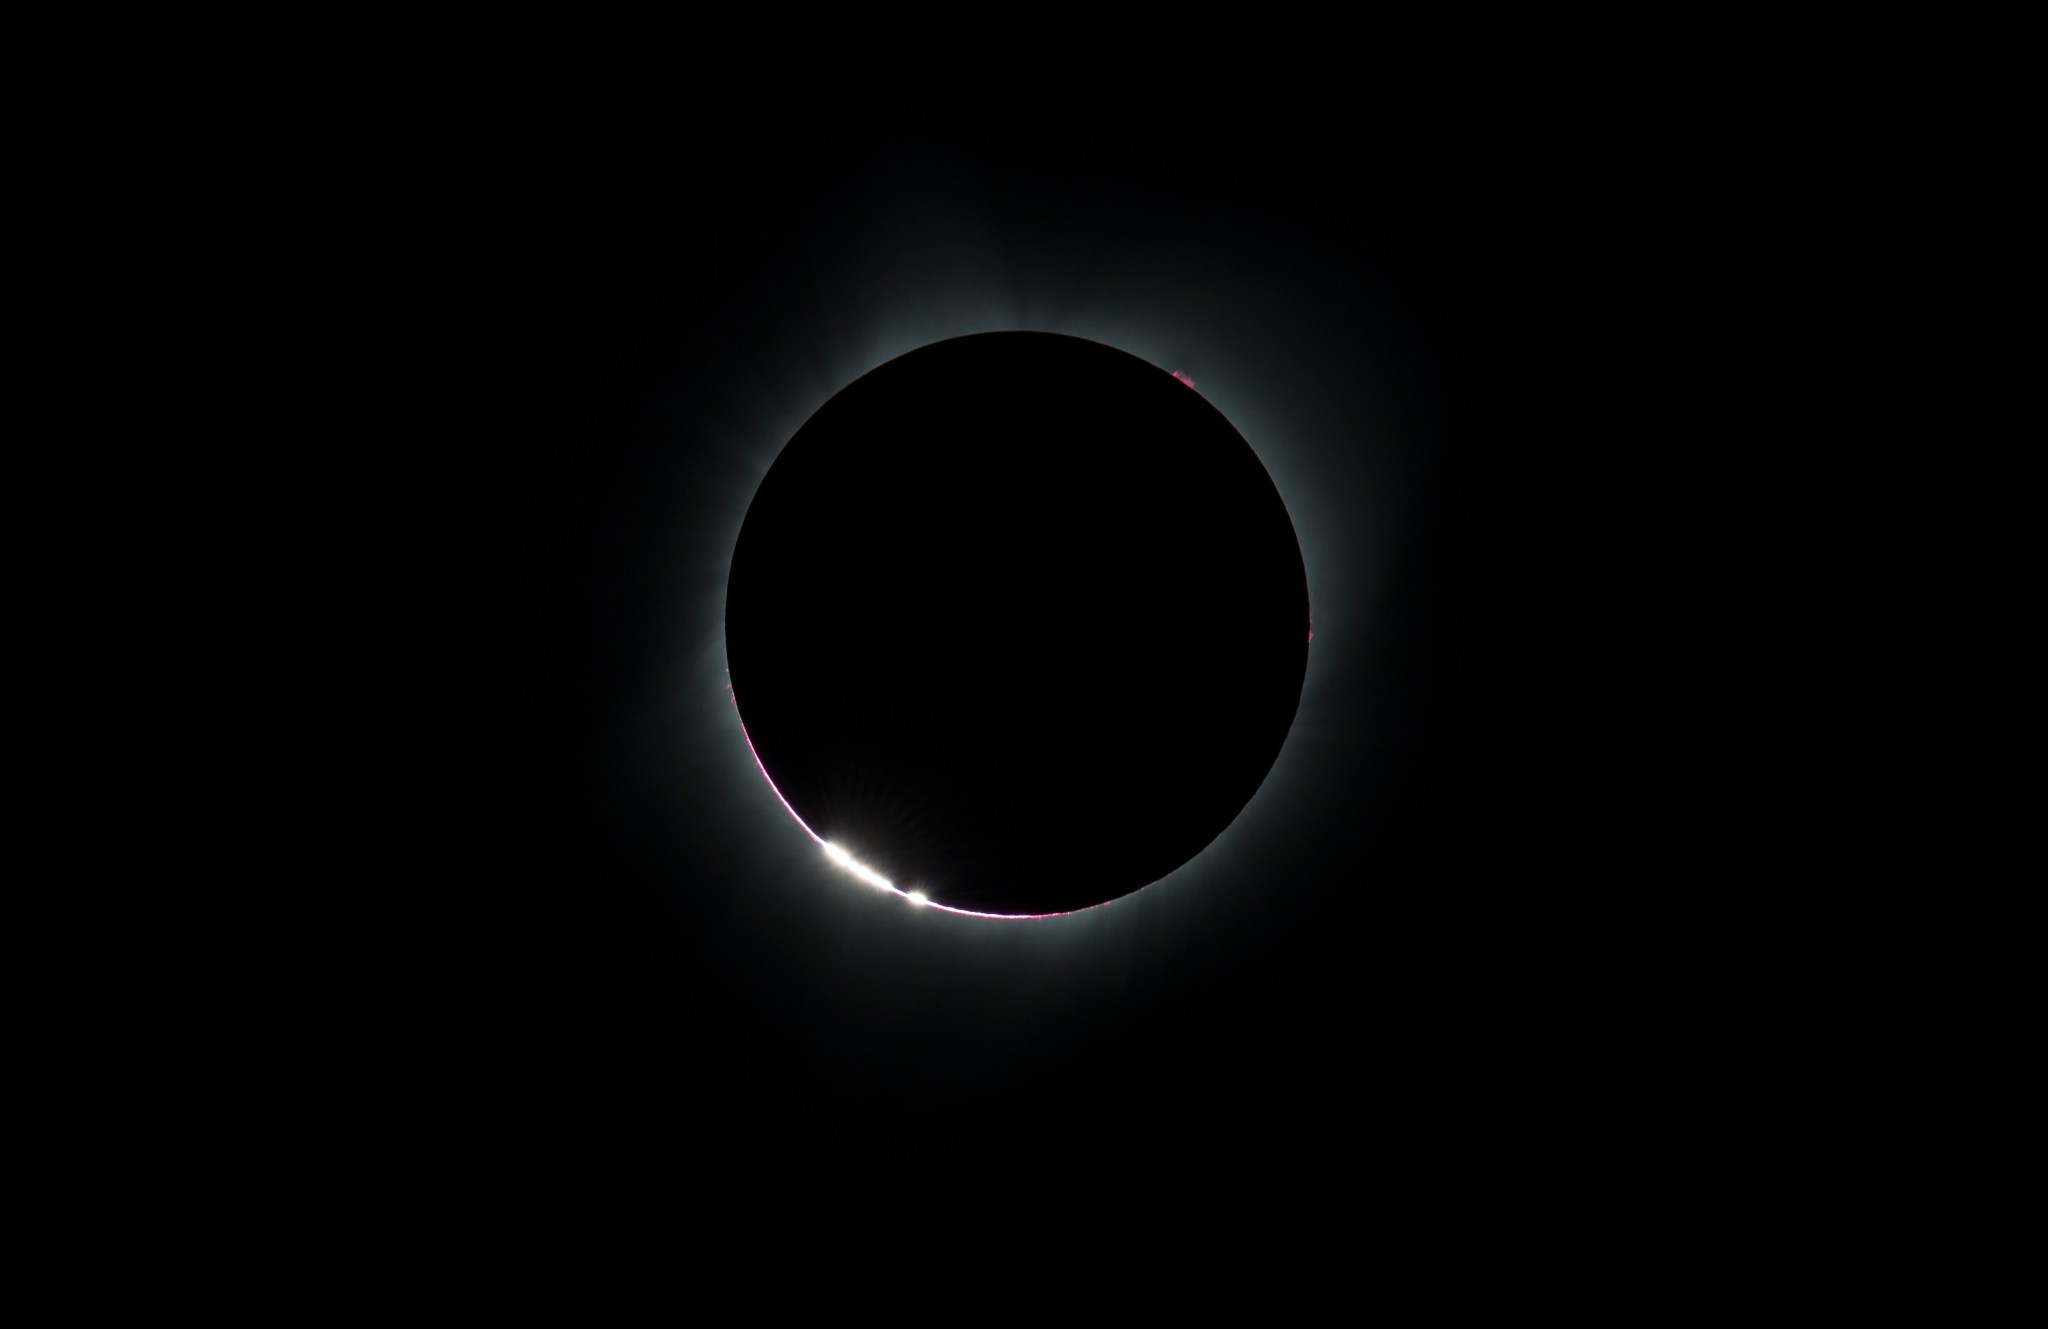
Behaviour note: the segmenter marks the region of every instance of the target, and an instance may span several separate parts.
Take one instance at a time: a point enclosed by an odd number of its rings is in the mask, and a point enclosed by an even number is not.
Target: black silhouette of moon
[[[849,888],[888,885],[916,902],[1000,917],[1060,914],[1113,900],[1157,881],[1200,854],[1249,803],[1282,749],[1299,702],[1309,652],[1310,610],[1301,549],[1275,484],[1239,432],[1187,382],[1124,351],[1075,337],[1006,331],[937,342],[885,363],[841,390],[799,429],[762,480],[734,547],[726,607],[727,662],[734,700],[754,755],[785,805],[848,874]]]

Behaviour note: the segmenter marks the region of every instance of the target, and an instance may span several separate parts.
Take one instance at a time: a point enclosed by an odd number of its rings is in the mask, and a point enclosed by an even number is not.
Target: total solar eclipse
[[[1279,754],[1300,701],[1311,631],[1301,548],[1278,491],[1251,446],[1193,385],[1162,368],[1102,343],[1048,333],[1003,331],[939,341],[889,361],[846,386],[796,431],[760,484],[737,537],[726,591],[726,655],[732,693],[755,758],[787,808],[849,879],[949,910],[1008,917],[1044,916],[1105,903],[1158,881],[1200,854],[1247,805]]]

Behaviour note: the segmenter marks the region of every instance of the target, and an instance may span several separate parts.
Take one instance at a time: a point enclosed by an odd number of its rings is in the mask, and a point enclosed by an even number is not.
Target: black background
[[[374,923],[405,975],[367,979],[379,1114],[415,1147],[493,1166],[637,1167],[657,1158],[719,1176],[822,1161],[1034,1158],[1350,1177],[1558,1166],[1571,1138],[1639,1129],[1671,1041],[1662,975],[1691,954],[1684,863],[1654,839],[1665,707],[1644,666],[1661,649],[1639,626],[1659,580],[1624,531],[1654,523],[1667,473],[1630,460],[1691,428],[1658,394],[1639,310],[1684,282],[1643,218],[1666,204],[1641,136],[1517,116],[1512,105],[1416,103],[1396,119],[1330,102],[1296,115],[971,124],[901,106],[835,120],[713,121],[693,111],[623,129],[484,122],[408,156],[377,226],[397,261],[393,371],[427,381],[388,468],[406,537],[402,592],[376,608],[371,654],[399,698],[366,816],[393,827]],[[732,534],[773,447],[871,354],[875,313],[940,309],[931,338],[1107,304],[1091,326],[1183,331],[1180,367],[1284,425],[1299,461],[1263,449],[1255,419],[1234,420],[1273,470],[1303,536],[1320,653],[1264,811],[1201,860],[1201,874],[1073,919],[994,924],[911,911],[825,865],[753,772],[718,686],[717,625]],[[976,328],[946,323],[991,289],[1012,299]]]

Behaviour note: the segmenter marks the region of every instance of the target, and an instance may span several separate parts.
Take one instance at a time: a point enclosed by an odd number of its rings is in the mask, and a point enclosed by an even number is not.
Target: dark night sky
[[[1320,108],[1305,125],[1116,122],[957,131],[881,113],[836,128],[755,123],[714,133],[479,132],[424,166],[420,214],[387,217],[422,284],[403,313],[437,383],[420,437],[421,528],[451,537],[393,617],[393,656],[421,672],[405,713],[426,742],[391,759],[414,826],[393,916],[420,922],[394,1064],[413,1068],[433,1131],[458,1153],[695,1159],[716,1170],[757,1160],[974,1158],[992,1151],[1096,1160],[1359,1171],[1489,1152],[1575,1116],[1648,1034],[1606,1002],[1658,948],[1618,961],[1609,940],[1637,900],[1626,881],[1646,796],[1620,751],[1612,705],[1638,651],[1623,623],[1637,585],[1585,596],[1589,511],[1615,492],[1611,446],[1646,388],[1629,380],[1630,303],[1658,271],[1621,258],[1618,236],[1644,201],[1627,183],[1631,150],[1586,150],[1492,111],[1417,104],[1402,122]],[[1263,456],[1300,532],[1318,634],[1302,705],[1279,765],[1239,824],[1183,873],[1109,908],[1044,922],[994,923],[915,912],[823,863],[753,770],[720,683],[723,582],[739,518],[775,448],[833,391],[886,357],[941,337],[1002,327],[1076,332],[1190,374]]]

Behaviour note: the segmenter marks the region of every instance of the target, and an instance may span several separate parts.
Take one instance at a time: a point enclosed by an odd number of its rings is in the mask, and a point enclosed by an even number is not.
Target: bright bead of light
[[[823,849],[833,862],[869,884],[880,888],[894,890],[894,885],[884,876],[860,863],[843,849],[827,842]]]

